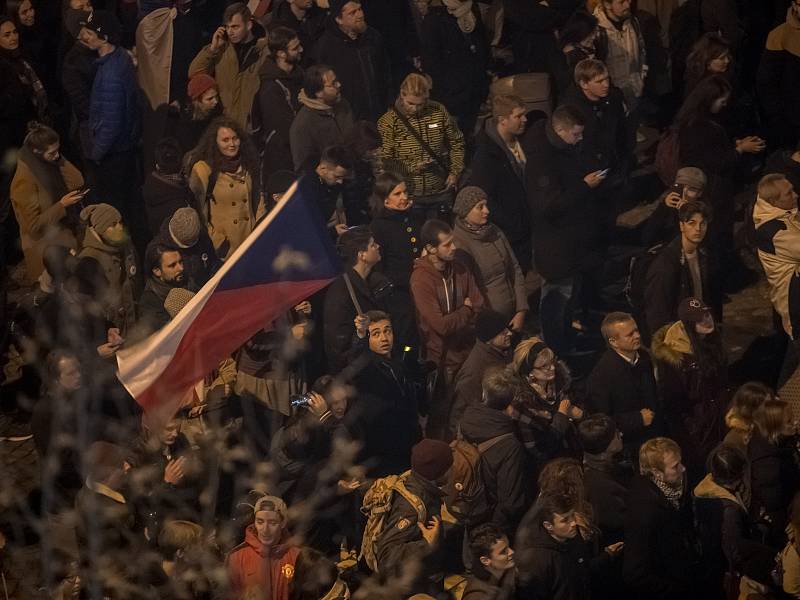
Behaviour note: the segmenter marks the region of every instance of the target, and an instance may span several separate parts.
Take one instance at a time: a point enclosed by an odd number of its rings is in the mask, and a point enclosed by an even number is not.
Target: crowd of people
[[[0,312],[3,316],[0,444],[36,448],[35,483],[0,493],[0,569],[5,598],[312,600],[385,599],[800,598],[800,224],[797,200],[800,181],[800,0],[136,0],[6,0],[0,28]],[[144,341],[170,323],[285,197],[294,183],[314,208],[323,242],[335,245],[342,269],[335,281],[266,324],[189,391],[168,421],[150,418],[116,377],[117,352]],[[723,319],[731,294],[764,277],[775,328],[773,356],[747,358],[749,381],[730,368]],[[37,549],[33,568],[18,557],[30,546]]]

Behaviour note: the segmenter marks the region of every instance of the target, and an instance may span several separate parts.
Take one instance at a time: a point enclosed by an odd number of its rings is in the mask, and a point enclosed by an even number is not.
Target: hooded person
[[[690,297],[682,300],[678,308],[678,320],[662,327],[653,335],[652,354],[659,376],[657,384],[665,420],[672,437],[681,445],[691,484],[696,483],[702,475],[704,460],[708,453],[723,437],[724,409],[727,405],[727,398],[723,397],[727,382],[724,353],[711,308],[697,298]]]
[[[101,203],[87,206],[81,210],[80,217],[87,225],[79,258],[91,257],[98,261],[104,273],[107,285],[101,292],[100,299],[106,310],[108,317],[124,336],[127,329],[135,321],[134,292],[138,278],[137,262],[134,250],[122,221],[121,213],[109,204]]]
[[[278,497],[266,495],[258,499],[253,506],[254,522],[246,527],[244,541],[229,552],[226,558],[226,566],[234,598],[245,598],[252,594],[269,597],[273,600],[288,600],[292,580],[294,576],[294,566],[301,549],[291,545],[287,528],[289,512],[285,502]]]

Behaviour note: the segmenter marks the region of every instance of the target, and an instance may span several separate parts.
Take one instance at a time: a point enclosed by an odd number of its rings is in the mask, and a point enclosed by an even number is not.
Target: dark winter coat
[[[491,521],[506,531],[508,535],[512,536],[526,509],[527,474],[526,455],[523,447],[516,435],[516,425],[513,419],[503,411],[480,404],[467,408],[460,421],[460,432],[468,442],[477,445],[506,434],[481,454],[481,472],[489,503],[493,508]]]
[[[291,125],[289,132],[292,157],[294,170],[298,171],[315,167],[324,149],[333,145],[341,145],[353,126],[354,118],[350,103],[344,98],[330,110],[317,110],[304,106],[300,109]]]
[[[255,143],[264,150],[264,162],[263,171],[265,176],[280,170],[293,170],[290,142],[290,131],[291,125],[300,107],[298,95],[302,85],[303,71],[296,66],[289,74],[277,66],[273,59],[269,58],[262,64],[259,74],[261,82],[255,101],[258,105],[253,112],[258,111],[258,117],[253,116],[253,125],[261,128]]]
[[[527,273],[531,269],[532,259],[531,215],[526,190],[525,166],[519,164],[498,134],[495,119],[488,119],[483,130],[477,136],[475,154],[471,163],[467,185],[480,187],[487,195],[491,221],[500,228],[508,239],[523,273]]]
[[[482,397],[482,380],[484,375],[489,369],[497,367],[504,367],[510,363],[512,356],[509,350],[504,351],[480,340],[476,340],[475,344],[456,375],[454,382],[453,404],[450,415],[451,423],[454,428],[467,408],[480,405]]]
[[[792,184],[795,190],[800,190],[800,162],[792,159],[795,150],[779,150],[768,157],[763,173],[780,173],[785,175]]]
[[[594,195],[583,179],[590,170],[582,165],[579,148],[565,144],[554,131],[549,121],[542,120],[533,124],[526,136],[524,148],[528,148],[526,174],[528,196],[533,215],[534,254],[537,271],[546,281],[554,281],[571,277],[588,268],[597,260],[595,253],[597,230],[597,221],[593,205]]]
[[[771,443],[755,428],[747,450],[750,463],[752,498],[750,510],[752,515],[757,516],[763,511],[772,518],[775,526],[770,528],[782,531],[786,523],[786,512],[794,494],[800,484],[800,473],[792,455],[792,450],[785,442]]]
[[[98,68],[97,63],[97,53],[76,42],[67,53],[64,59],[61,74],[61,82],[65,92],[78,123],[83,123],[89,119],[92,86]]]
[[[624,540],[624,521],[627,510],[626,498],[627,494],[626,480],[623,475],[613,462],[605,463],[588,458],[584,464],[584,488],[586,495],[586,500],[592,505],[595,523],[601,529],[601,548]]]
[[[298,20],[291,10],[291,2],[279,2],[273,11],[269,28],[271,30],[279,26],[288,27],[297,33],[305,54],[303,65],[308,61],[307,57],[325,30],[325,12],[313,2],[307,11],[303,20]]]
[[[570,542],[559,542],[554,539],[539,525],[535,523],[536,511],[532,508],[525,517],[517,535],[515,546],[518,572],[517,597],[532,600],[582,600],[590,597],[590,575],[588,564],[574,555],[571,551]]]
[[[691,272],[682,247],[681,235],[662,249],[651,264],[647,272],[644,293],[644,310],[646,317],[647,332],[654,332],[677,319],[677,310],[681,301],[689,297],[698,297],[693,288]],[[720,286],[711,270],[711,262],[704,248],[698,248],[702,291],[702,300],[711,307],[716,321],[722,317],[721,302],[716,292]]]
[[[468,578],[461,600],[513,600],[516,596],[516,576],[514,568],[504,572],[498,581],[494,576],[487,575],[486,579],[481,578],[474,574]]]
[[[651,346],[654,360],[657,366],[659,398],[670,435],[682,448],[685,465],[689,471],[690,480],[696,483],[702,475],[707,454],[724,438],[724,413],[728,400],[726,393],[726,368],[720,340],[713,334],[702,343],[702,356],[698,356],[697,350],[690,341],[681,322],[662,327],[654,334]]]
[[[625,542],[623,561],[623,575],[633,597],[657,600],[673,600],[677,598],[691,598],[696,575],[696,563],[697,555],[692,522],[692,511],[690,491],[685,490],[678,509],[674,508],[657,486],[645,476],[637,475],[632,478],[626,504],[637,509],[627,511],[624,522]]]
[[[408,288],[413,267],[414,260],[419,257],[422,250],[422,246],[419,239],[419,231],[424,221],[417,213],[410,210],[402,211],[396,211],[384,209],[381,214],[372,220],[370,227],[376,242],[380,245],[381,261],[375,268],[391,280],[395,288]]]
[[[0,129],[3,133],[0,137],[0,152],[5,153],[5,149],[21,146],[26,134],[27,123],[32,120],[39,120],[39,112],[34,102],[34,97],[32,86],[22,81],[24,70],[22,56],[12,56],[10,51],[1,50],[0,55]]]
[[[108,155],[132,150],[139,144],[140,128],[140,112],[136,74],[131,58],[124,48],[117,47],[113,52],[97,59],[98,69],[92,87],[89,120],[92,144],[89,158],[99,162]]]
[[[461,118],[476,115],[482,101],[486,98],[489,83],[487,73],[489,58],[489,51],[486,32],[477,5],[472,6],[476,24],[474,30],[468,34],[460,31],[455,17],[449,14],[444,6],[438,7],[431,7],[422,24],[422,56],[425,72],[431,75],[434,84],[432,91],[433,98],[443,104],[451,114]]]
[[[158,235],[165,220],[171,217],[177,209],[184,207],[194,207],[194,196],[190,190],[187,183],[180,184],[162,177],[155,170],[146,177],[142,190],[142,196],[149,229],[153,237]]]
[[[786,21],[771,31],[768,36],[757,74],[757,90],[760,103],[766,115],[767,123],[777,139],[794,145],[800,132],[800,117],[793,108],[800,93],[800,21],[790,13]]]
[[[632,150],[629,146],[626,130],[626,118],[623,94],[617,87],[610,86],[608,96],[597,101],[590,101],[576,84],[565,93],[562,103],[570,105],[578,109],[585,122],[581,152],[590,170],[611,169],[609,177],[622,176],[627,169],[632,158]]]
[[[724,573],[730,569],[765,584],[771,583],[770,573],[775,565],[776,550],[762,543],[762,535],[748,514],[748,509],[739,495],[735,495],[715,482],[710,473],[694,488],[694,502],[697,519],[698,536],[703,544],[704,563],[707,568],[706,577],[714,581],[716,589],[721,589],[723,582]]]
[[[410,467],[411,449],[421,438],[418,422],[418,389],[408,377],[402,363],[383,357],[371,352],[364,352],[352,362],[357,367],[366,362],[351,381],[356,390],[357,398],[345,416],[344,425],[350,436],[361,444],[358,461],[366,466],[370,477],[382,477],[403,472]]]
[[[659,435],[657,419],[649,427],[645,428],[640,411],[646,408],[656,412],[656,418],[660,418],[658,405],[657,390],[652,363],[648,354],[644,350],[639,351],[637,364],[632,365],[612,349],[608,348],[593,369],[587,381],[587,404],[591,413],[603,413],[614,419],[623,435],[623,441],[633,454],[637,454],[639,445],[647,439]]]
[[[739,3],[735,0],[702,0],[701,5],[701,21],[704,31],[719,33],[729,42],[734,50],[740,48],[747,34],[746,25],[740,14]]]
[[[336,373],[343,368],[347,361],[346,354],[351,347],[355,333],[354,319],[358,313],[351,298],[343,276],[332,283],[326,292],[323,317],[325,349],[330,368]],[[366,281],[351,268],[346,270],[362,312],[365,313],[371,310],[386,310],[385,299],[391,291],[391,286],[385,276],[374,271],[369,274]]]
[[[319,39],[311,53],[316,62],[329,65],[333,69],[341,83],[341,92],[353,108],[353,112],[357,120],[368,120],[374,122],[384,113],[391,102],[390,97],[391,73],[388,59],[381,34],[372,27],[367,27],[366,31],[355,39],[351,38],[342,31],[332,18],[325,32]]]
[[[168,106],[167,118],[166,135],[177,139],[182,152],[185,153],[192,151],[198,144],[203,134],[212,120],[222,115],[224,111],[220,102],[215,109],[205,118],[201,119],[193,119],[193,108],[191,104],[187,104],[177,109]]]

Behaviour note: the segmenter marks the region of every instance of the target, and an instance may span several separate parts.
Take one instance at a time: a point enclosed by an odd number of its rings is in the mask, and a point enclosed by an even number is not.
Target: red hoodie
[[[474,324],[474,316],[483,309],[484,299],[469,268],[457,260],[448,263],[444,272],[438,271],[428,259],[420,258],[415,260],[410,282],[411,291],[418,317],[418,324],[425,346],[425,358],[439,365],[443,358],[445,368],[458,369],[464,361],[475,343]],[[470,298],[472,304],[471,308],[463,304],[466,297]]]
[[[227,557],[226,563],[231,586],[231,598],[236,600],[265,597],[262,591],[270,590],[270,596],[265,596],[273,600],[288,600],[289,596],[290,583],[294,575],[294,565],[300,548],[286,546],[285,533],[277,545],[267,548],[259,541],[254,525],[249,525],[246,530],[244,542],[230,551]]]

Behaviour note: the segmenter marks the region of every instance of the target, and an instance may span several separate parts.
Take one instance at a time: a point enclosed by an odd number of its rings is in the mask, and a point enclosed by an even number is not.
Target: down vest
[[[90,104],[89,121],[92,139],[92,145],[89,157],[98,162],[108,155],[132,150],[138,144],[140,129],[137,80],[132,60],[125,49],[117,47],[113,52],[97,60],[98,69],[93,83]]]

